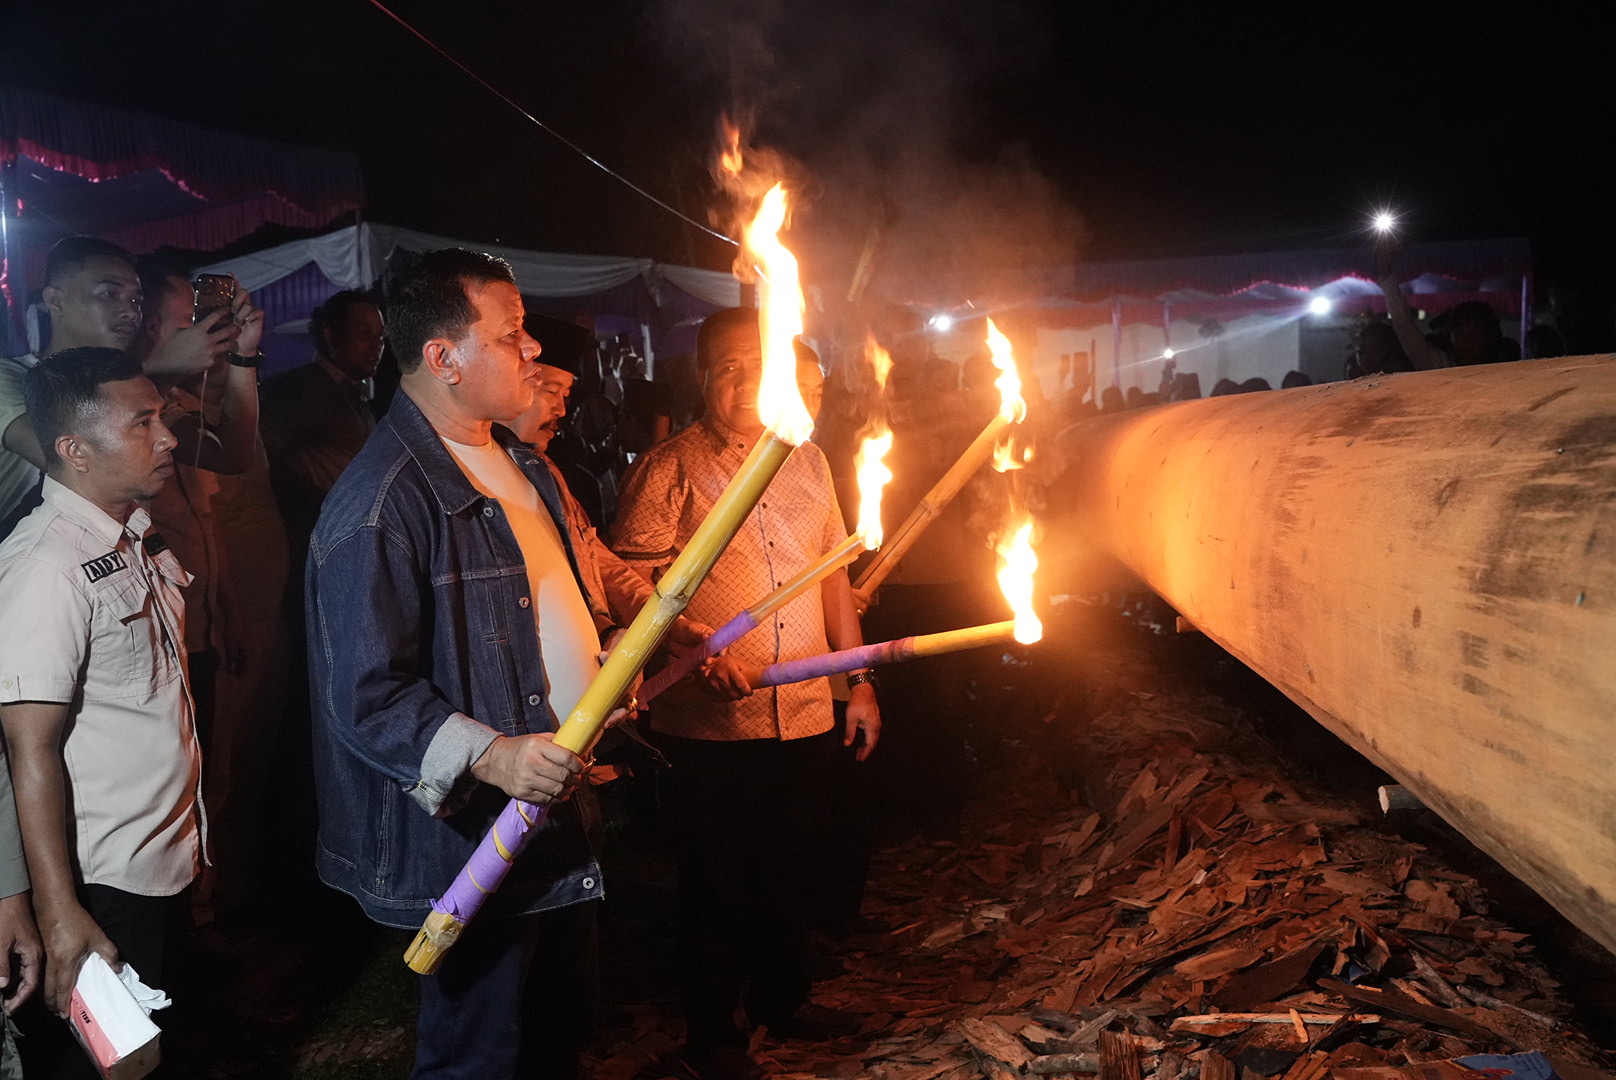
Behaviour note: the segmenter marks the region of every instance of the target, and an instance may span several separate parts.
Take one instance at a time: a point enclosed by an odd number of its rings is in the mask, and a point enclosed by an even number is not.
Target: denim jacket
[[[308,636],[319,825],[317,864],[322,881],[356,898],[371,919],[389,926],[416,928],[467,860],[509,797],[470,776],[470,767],[497,736],[553,730],[524,560],[501,505],[472,487],[414,401],[400,392],[387,415],[326,498],[313,536],[306,571]],[[601,879],[575,798],[552,810],[480,917],[538,912],[602,896]],[[575,576],[579,574],[557,486],[547,465],[500,427],[493,432],[538,490],[565,541]]]

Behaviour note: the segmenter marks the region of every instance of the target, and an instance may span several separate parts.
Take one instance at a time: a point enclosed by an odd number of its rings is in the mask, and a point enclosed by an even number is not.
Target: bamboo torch
[[[774,686],[877,666],[1015,641],[1028,645],[1041,639],[1042,627],[1032,608],[1033,576],[1038,563],[1031,544],[1033,524],[1029,518],[1014,533],[1011,539],[998,547],[1000,562],[998,581],[1015,617],[1011,620],[927,635],[913,636],[770,665],[745,672],[752,687]]]
[[[1000,373],[995,383],[1001,394],[1000,411],[921,501],[912,513],[894,533],[854,584],[854,588],[867,595],[880,585],[929,526],[945,509],[975,472],[992,457],[998,440],[1010,426],[1025,418],[1026,406],[1020,392],[1021,386],[1010,343],[991,320],[987,319],[988,342],[993,361]]]
[[[883,428],[879,434],[866,437],[856,458],[860,497],[858,528],[845,540],[761,601],[735,616],[712,634],[702,647],[673,662],[643,684],[638,695],[641,705],[646,704],[696,669],[708,659],[758,627],[769,616],[852,561],[864,550],[877,550],[882,546],[881,492],[893,475],[882,460],[894,441],[891,432]]]
[[[744,247],[757,263],[760,279],[760,326],[765,359],[758,398],[767,430],[668,571],[555,736],[555,743],[583,756],[599,736],[607,716],[623,701],[633,680],[678,617],[793,449],[812,434],[812,423],[796,387],[793,339],[803,331],[803,304],[795,258],[777,239],[788,212],[786,192],[777,184],[763,198],[757,215],[745,231]],[[424,974],[433,972],[488,896],[498,888],[531,831],[544,820],[545,808],[512,799],[443,897],[433,902],[433,910],[404,956],[411,970]]]

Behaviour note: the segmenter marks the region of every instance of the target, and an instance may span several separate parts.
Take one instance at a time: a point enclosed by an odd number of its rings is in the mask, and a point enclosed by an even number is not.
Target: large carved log
[[[1199,628],[1396,778],[1608,948],[1616,952],[1616,357],[1583,357],[1417,373],[1175,404],[1085,421],[1061,434],[1054,454],[1046,546],[1079,538],[1122,562]]]

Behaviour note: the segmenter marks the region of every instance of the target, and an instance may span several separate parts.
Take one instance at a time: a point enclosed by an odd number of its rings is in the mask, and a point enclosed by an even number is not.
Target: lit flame
[[[865,349],[865,354],[873,370],[879,391],[884,391],[893,365],[893,361],[888,351],[878,343],[872,333],[868,338]]]
[[[1031,542],[1033,524],[1030,519],[1021,525],[1008,544],[1000,543],[997,547],[1000,563],[997,573],[999,585],[1014,614],[1015,627],[1013,632],[1015,640],[1028,645],[1041,639],[1044,630],[1033,609],[1033,576],[1037,568],[1038,561]]]
[[[1026,405],[1021,396],[1021,383],[1009,340],[998,329],[989,317],[986,321],[987,327],[987,338],[993,362],[1001,373],[994,383],[1001,393],[1000,415],[1012,423],[1020,422],[1026,415]]]
[[[1003,473],[1022,468],[1024,463],[1018,456],[1013,438],[1006,438],[996,444],[993,450],[992,466],[996,471]]]
[[[883,488],[894,476],[883,460],[893,443],[893,436],[890,430],[883,430],[880,435],[865,437],[855,459],[860,501],[857,532],[865,549],[871,551],[878,550],[883,542],[881,511]]]
[[[726,117],[722,120],[724,131],[725,147],[721,152],[719,162],[720,168],[726,173],[739,176],[743,168],[743,154],[740,142],[740,130]]]
[[[810,439],[814,423],[803,403],[796,379],[796,359],[793,339],[803,333],[804,300],[800,289],[797,259],[777,238],[787,216],[787,198],[783,185],[775,184],[763,198],[756,216],[744,231],[743,248],[757,266],[763,363],[757,403],[763,423],[777,438],[796,446]]]
[[[1019,445],[1012,435],[996,444],[993,451],[992,465],[995,470],[1002,473],[1022,469],[1033,460],[1033,447],[1029,445]]]

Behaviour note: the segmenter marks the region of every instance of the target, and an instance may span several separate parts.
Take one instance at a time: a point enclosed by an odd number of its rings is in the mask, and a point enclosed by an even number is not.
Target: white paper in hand
[[[145,985],[131,965],[125,964],[122,973],[115,973],[100,954],[92,952],[81,965],[68,1014],[75,1033],[107,1080],[140,1080],[159,1063],[158,1028],[149,1018],[150,1012],[170,1005],[168,995]]]

